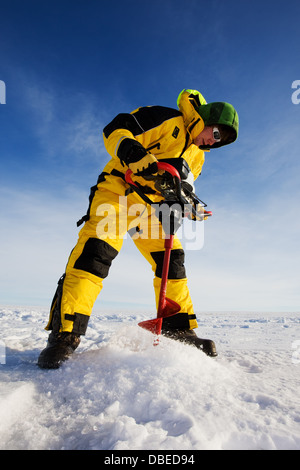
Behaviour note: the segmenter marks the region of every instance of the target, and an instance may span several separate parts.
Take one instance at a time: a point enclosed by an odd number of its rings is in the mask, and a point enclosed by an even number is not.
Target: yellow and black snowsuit
[[[204,129],[204,122],[191,104],[188,98],[189,93],[183,93],[179,105],[179,110],[158,106],[142,107],[129,114],[120,114],[104,128],[104,144],[111,158],[100,175],[96,186],[91,189],[90,204],[87,215],[82,219],[85,223],[79,234],[78,241],[69,258],[65,274],[61,279],[53,301],[47,330],[70,332],[80,335],[85,334],[89,317],[96,299],[102,288],[102,282],[107,276],[112,262],[121,249],[123,238],[127,231],[133,232],[143,220],[143,229],[151,218],[151,209],[144,204],[136,193],[130,192],[129,187],[124,178],[128,162],[128,156],[131,150],[152,153],[160,161],[167,161],[179,169],[184,165],[194,181],[201,172],[204,161],[204,152],[191,142]],[[184,253],[179,239],[175,236],[171,257],[167,288],[167,297],[178,303],[181,307],[180,313],[163,321],[171,321],[174,328],[197,328],[197,322],[187,285],[187,279],[184,264]],[[152,239],[149,233],[143,237],[137,230],[133,237],[134,243],[150,264],[154,273],[154,286],[157,303],[160,288],[164,248],[164,236]],[[159,201],[160,197],[143,177],[134,177],[135,181],[143,186],[144,191],[152,193]],[[140,217],[130,208],[143,205]],[[132,271],[132,283],[138,283],[138,276]]]

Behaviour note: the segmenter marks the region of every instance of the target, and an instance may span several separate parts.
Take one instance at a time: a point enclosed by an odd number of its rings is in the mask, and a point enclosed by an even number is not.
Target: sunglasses
[[[221,135],[219,129],[217,127],[213,127],[213,137],[215,141],[216,142],[220,142],[221,140]]]

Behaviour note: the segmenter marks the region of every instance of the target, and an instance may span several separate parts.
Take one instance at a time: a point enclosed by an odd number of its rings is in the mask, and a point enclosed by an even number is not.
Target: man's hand
[[[139,176],[149,176],[153,174],[157,173],[158,169],[157,164],[158,161],[154,155],[150,154],[147,154],[139,160],[128,164],[129,169],[135,174]]]

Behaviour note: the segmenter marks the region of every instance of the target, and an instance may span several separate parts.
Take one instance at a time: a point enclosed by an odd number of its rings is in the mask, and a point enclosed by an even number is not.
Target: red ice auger
[[[160,208],[164,205],[163,215],[160,219],[165,233],[165,241],[164,246],[165,250],[163,264],[162,276],[157,313],[157,317],[153,319],[140,322],[139,326],[151,332],[156,335],[154,345],[158,344],[164,318],[174,315],[181,310],[180,305],[172,300],[166,297],[167,284],[171,252],[173,245],[174,235],[180,226],[182,221],[182,217],[187,217],[196,220],[201,220],[213,214],[209,211],[204,210],[206,204],[197,197],[191,190],[191,186],[187,184],[182,183],[179,171],[169,163],[162,162],[158,162],[158,173],[150,178],[155,180],[155,187],[165,199],[158,203],[154,203],[143,191],[141,186],[135,183],[132,179],[132,171],[128,169],[125,175],[125,180],[136,193],[147,203],[153,206],[158,206],[160,216],[161,215]]]

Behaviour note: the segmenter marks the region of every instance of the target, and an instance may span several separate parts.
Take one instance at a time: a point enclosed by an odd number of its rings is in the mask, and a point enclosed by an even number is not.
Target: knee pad
[[[171,251],[169,268],[168,279],[182,279],[186,278],[186,273],[184,263],[184,251],[181,249],[175,249]],[[162,278],[163,264],[165,251],[161,251],[159,252],[151,252],[151,255],[156,264],[155,274],[158,278]]]
[[[74,264],[74,268],[77,269],[83,270],[103,279],[107,277],[109,272],[109,269],[114,259],[117,255],[118,251],[106,242],[103,240],[96,238],[89,238],[85,244],[82,252]]]

